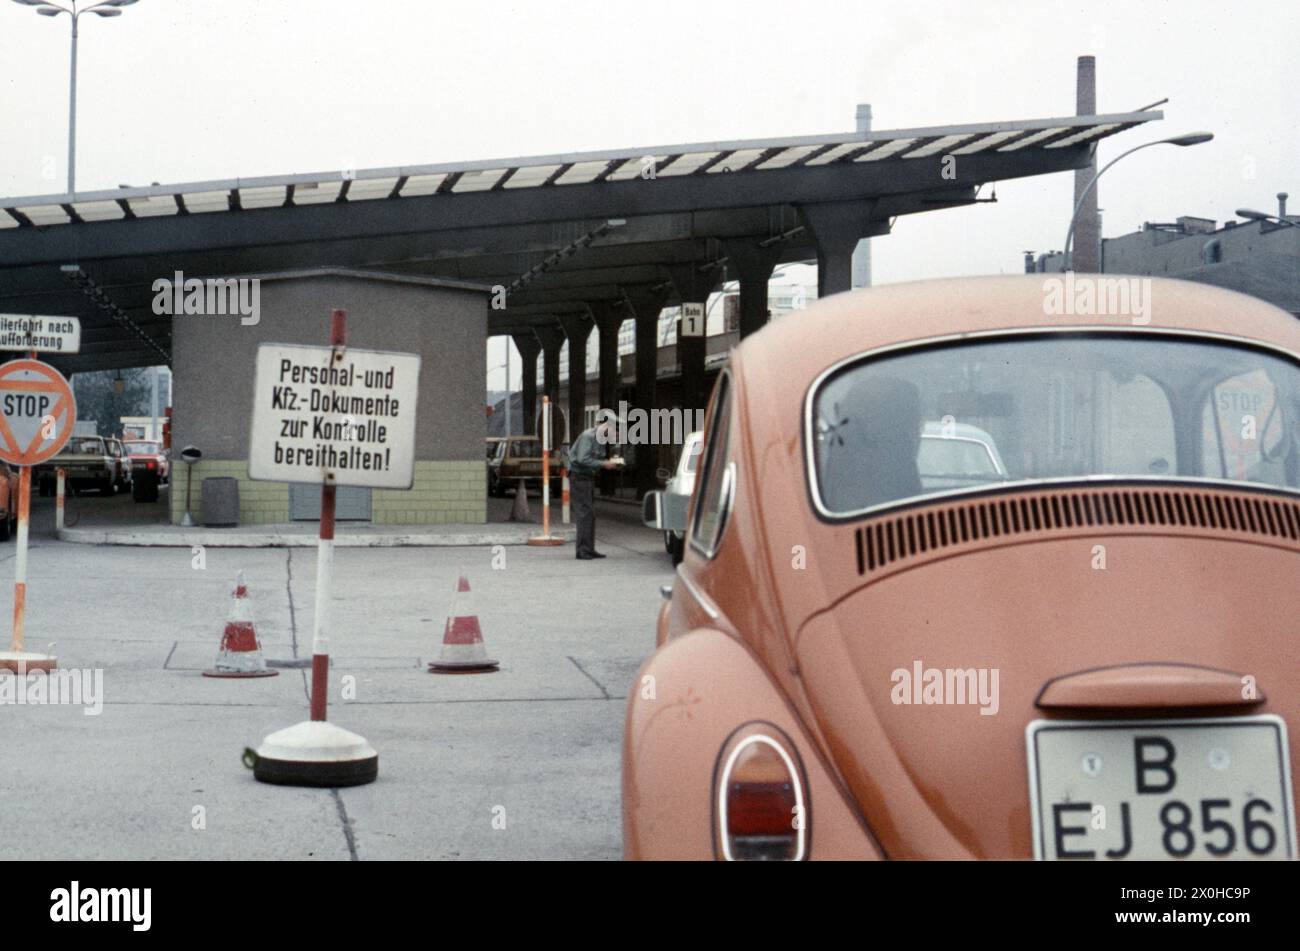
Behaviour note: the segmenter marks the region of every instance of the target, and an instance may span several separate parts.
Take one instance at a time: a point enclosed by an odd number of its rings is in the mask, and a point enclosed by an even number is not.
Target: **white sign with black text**
[[[0,313],[0,350],[18,350],[57,353],[79,353],[81,326],[78,318],[65,316],[50,316]]]
[[[680,335],[686,337],[696,337],[703,336],[705,332],[705,305],[700,302],[684,302],[682,307]]]
[[[250,479],[381,488],[410,488],[413,481],[416,408],[421,358],[414,354],[340,348],[337,352],[329,347],[262,343],[258,349],[249,455]]]

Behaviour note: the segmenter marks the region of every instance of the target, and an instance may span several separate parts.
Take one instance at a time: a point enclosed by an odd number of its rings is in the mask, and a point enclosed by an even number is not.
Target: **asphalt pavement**
[[[624,702],[640,662],[652,649],[660,586],[674,577],[659,536],[639,525],[639,509],[615,504],[599,506],[598,539],[605,561],[576,562],[571,547],[340,548],[336,554],[329,720],[364,736],[380,753],[376,783],[334,791],[268,786],[255,781],[240,756],[269,733],[308,718],[308,671],[297,664],[310,656],[315,577],[314,549],[149,548],[78,545],[54,539],[52,499],[34,502],[27,597],[27,648],[57,653],[61,669],[102,670],[102,710],[92,716],[93,705],[0,703],[3,794],[0,798],[0,859],[541,859],[617,859],[621,853],[619,766]],[[261,680],[217,680],[200,675],[215,659],[237,571],[244,571],[264,653],[281,674]],[[498,673],[450,677],[430,674],[457,576],[467,576],[489,654],[501,661]],[[83,497],[74,502],[85,518],[150,519],[127,498]],[[11,616],[14,541],[0,545],[0,616]],[[504,518],[510,500],[491,500],[493,519]]]

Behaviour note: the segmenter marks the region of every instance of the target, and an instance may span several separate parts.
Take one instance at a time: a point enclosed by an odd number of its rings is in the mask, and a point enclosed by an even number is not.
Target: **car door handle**
[[[1149,663],[1100,668],[1072,673],[1046,681],[1035,703],[1041,709],[1088,709],[1111,708],[1120,709],[1254,706],[1264,703],[1264,693],[1252,677],[1235,672],[1175,663]]]

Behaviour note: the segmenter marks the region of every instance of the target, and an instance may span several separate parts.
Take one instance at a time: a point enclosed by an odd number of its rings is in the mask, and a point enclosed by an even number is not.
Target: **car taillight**
[[[154,470],[157,464],[154,460],[146,460],[146,470]]]
[[[766,733],[755,731],[735,737],[723,748],[717,793],[720,854],[727,861],[800,860],[806,856],[807,807],[798,765],[782,743]]]

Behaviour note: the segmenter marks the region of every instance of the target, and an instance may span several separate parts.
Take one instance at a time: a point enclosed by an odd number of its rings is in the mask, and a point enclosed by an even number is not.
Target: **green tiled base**
[[[372,524],[477,524],[486,522],[486,474],[484,460],[467,461],[417,461],[411,490],[372,489]],[[247,460],[214,460],[204,459],[192,467],[192,514],[196,524],[202,524],[201,485],[204,478],[233,477],[239,481],[240,524],[282,524],[290,521],[289,485],[285,483],[253,481],[247,477]],[[186,485],[186,466],[177,462],[174,466],[171,506],[172,524],[179,524],[184,512]]]

